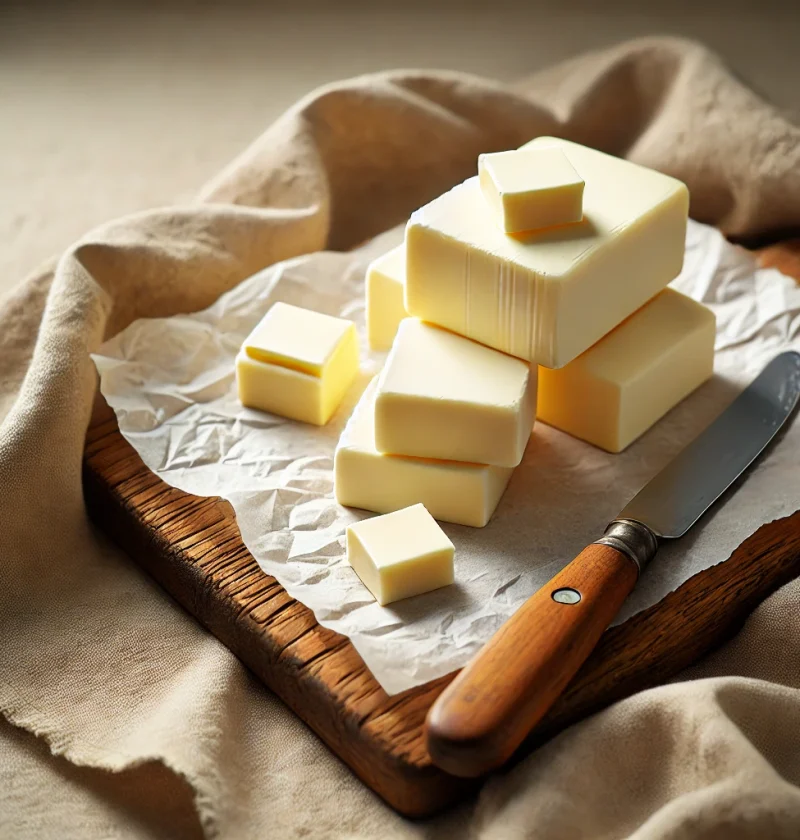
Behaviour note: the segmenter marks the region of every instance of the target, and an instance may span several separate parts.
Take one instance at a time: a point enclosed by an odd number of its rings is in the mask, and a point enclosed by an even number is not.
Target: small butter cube
[[[370,264],[366,276],[366,316],[368,340],[371,348],[375,350],[388,350],[391,346],[400,323],[407,315],[404,302],[405,262],[405,245],[401,244]]]
[[[713,374],[715,316],[709,309],[672,289],[663,291],[604,338],[564,368],[557,370],[539,368],[538,418],[542,421],[611,452],[620,452],[649,428],[668,411]]]
[[[430,514],[421,503],[395,512],[361,521],[348,527],[346,537],[348,562],[381,606],[454,583],[454,546]]]
[[[507,233],[513,233],[582,221],[584,182],[562,149],[555,147],[542,147],[479,155],[478,161],[479,181],[485,199],[493,210],[502,229]]]
[[[494,213],[483,197],[477,177],[469,179],[412,214],[406,229],[406,309],[410,314],[510,354],[552,368],[565,366],[654,296],[679,274],[683,261],[688,211],[688,189],[679,180],[577,144],[552,138],[537,138],[524,149],[556,146],[564,151],[585,180],[582,222],[508,236],[496,225]]]
[[[341,504],[385,514],[421,502],[436,519],[474,527],[484,527],[491,517],[511,477],[512,469],[471,463],[382,455],[375,447],[374,406],[377,381],[377,376],[367,388],[343,431],[335,453],[334,466],[334,486],[336,499]]]
[[[335,411],[358,371],[358,349],[355,325],[349,321],[283,303],[275,303],[244,343],[235,361],[239,398],[243,405],[317,425],[324,425]]]
[[[536,406],[536,370],[527,363],[437,327],[409,318],[401,323],[395,342],[379,379],[375,418],[376,444],[379,452],[514,467],[520,463],[532,429]]]

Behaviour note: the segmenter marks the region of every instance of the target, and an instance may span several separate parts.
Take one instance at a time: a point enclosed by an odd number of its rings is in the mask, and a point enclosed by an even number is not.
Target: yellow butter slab
[[[372,349],[381,351],[388,350],[391,346],[400,323],[407,316],[404,301],[405,263],[405,247],[403,243],[372,262],[367,269],[366,280],[366,312],[367,332],[369,344]]]
[[[582,222],[509,236],[496,225],[494,213],[483,197],[477,177],[470,179],[412,214],[406,229],[406,310],[412,315],[437,324],[505,352],[550,367],[565,366],[667,285],[682,268],[688,209],[688,191],[683,183],[670,177],[571,142],[550,138],[539,138],[522,148],[557,147],[562,149],[585,181]]]
[[[378,384],[375,415],[375,437],[378,450],[387,453],[515,467],[521,460],[532,429],[536,403],[536,370],[527,363],[443,329],[409,317],[402,322]]]
[[[366,389],[341,436],[334,458],[334,486],[336,499],[341,504],[385,514],[418,503],[424,504],[428,511],[438,520],[476,527],[484,527],[490,519],[511,477],[512,469],[485,465],[430,459],[410,458],[381,454],[375,447],[374,405],[377,382],[376,377]]]
[[[539,368],[538,416],[540,420],[610,452],[621,452],[673,407],[713,374],[715,318],[709,309],[672,289],[663,291],[604,338],[564,368],[557,370]]]

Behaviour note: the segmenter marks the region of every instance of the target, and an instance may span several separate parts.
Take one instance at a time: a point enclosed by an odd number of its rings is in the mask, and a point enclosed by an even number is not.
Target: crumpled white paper
[[[341,508],[333,499],[333,452],[349,413],[384,357],[362,350],[362,375],[328,426],[316,428],[240,407],[235,394],[234,358],[242,341],[275,300],[281,300],[355,320],[364,349],[363,275],[367,261],[400,241],[403,232],[395,230],[352,254],[321,253],[273,266],[246,280],[203,312],[164,319],[140,319],[106,343],[95,357],[104,396],[116,413],[121,430],[149,467],[170,484],[196,495],[220,495],[232,503],[245,544],[265,572],[274,576],[291,595],[312,609],[320,623],[348,636],[386,692],[395,693],[450,672],[463,665],[522,602],[603,531],[605,525],[641,487],[713,419],[776,353],[791,346],[800,349],[800,287],[775,270],[759,269],[749,254],[728,244],[715,229],[690,222],[684,271],[672,286],[711,306],[718,320],[716,375],[621,455],[611,455],[538,423],[522,464],[518,467],[492,521],[483,529],[443,525],[456,547],[456,584],[385,607],[377,605],[345,560],[345,526],[367,513]],[[716,506],[684,539],[664,546],[623,609],[619,622],[654,603],[698,571],[723,560],[761,524],[794,512],[800,500],[800,422],[796,422],[723,505]]]

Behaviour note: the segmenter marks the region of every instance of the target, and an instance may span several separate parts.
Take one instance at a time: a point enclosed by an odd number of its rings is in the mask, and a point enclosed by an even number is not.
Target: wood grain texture
[[[457,776],[477,777],[501,766],[511,757],[537,722],[541,720],[593,649],[636,584],[639,572],[633,561],[612,547],[590,544],[556,576],[533,595],[503,625],[438,698],[426,719],[427,746],[434,764]],[[580,594],[578,603],[558,603],[551,595],[562,588]]]
[[[87,434],[83,477],[87,506],[96,523],[310,726],[355,773],[399,812],[409,816],[429,816],[469,793],[476,782],[450,776],[433,765],[425,747],[424,721],[430,707],[454,675],[392,697],[383,692],[347,639],[318,625],[310,611],[288,596],[275,580],[262,572],[242,543],[230,504],[220,499],[193,497],[168,485],[147,469],[119,431],[113,414],[100,398]],[[664,681],[730,636],[763,598],[800,573],[800,512],[762,527],[727,560],[693,577],[656,605],[604,633],[597,647],[519,752],[518,756],[573,722],[621,698]],[[770,251],[769,262],[800,277],[800,243]]]

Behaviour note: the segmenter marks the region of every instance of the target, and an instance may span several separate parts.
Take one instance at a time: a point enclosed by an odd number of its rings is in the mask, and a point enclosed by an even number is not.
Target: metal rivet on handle
[[[569,605],[577,604],[581,599],[581,594],[577,590],[570,588],[562,588],[552,592],[552,599],[558,603]]]

